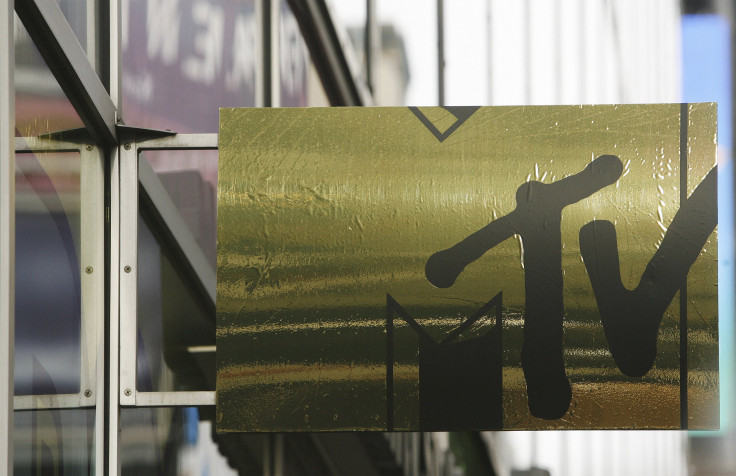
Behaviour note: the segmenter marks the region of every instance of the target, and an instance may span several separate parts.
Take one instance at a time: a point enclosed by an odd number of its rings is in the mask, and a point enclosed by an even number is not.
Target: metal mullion
[[[92,407],[96,404],[89,399],[84,398],[83,394],[78,393],[76,394],[57,394],[35,395],[22,395],[14,397],[14,410],[19,411],[50,409],[79,408],[88,408]]]
[[[99,43],[97,23],[98,13],[98,0],[86,0],[86,35],[85,42],[87,58],[94,71],[99,71],[99,59],[98,55],[99,51],[98,47]]]
[[[118,391],[118,397],[121,405],[135,404],[137,359],[137,312],[138,234],[137,230],[138,224],[138,151],[135,143],[126,143],[124,147],[119,148],[120,159],[119,248],[120,262],[118,268],[111,271],[119,276],[119,324],[120,336],[119,359],[120,383]]]
[[[96,245],[94,254],[90,257],[93,261],[95,278],[91,291],[95,297],[89,309],[96,324],[96,384],[93,390],[95,398],[95,440],[94,445],[95,459],[95,475],[102,476],[108,473],[105,465],[106,419],[106,375],[107,371],[106,362],[106,329],[105,325],[107,316],[106,303],[106,284],[108,280],[106,265],[106,237],[105,214],[106,201],[105,192],[105,167],[110,149],[97,147],[95,150],[96,160],[87,167],[91,176],[89,192],[96,195],[90,208],[90,220],[95,220],[94,237]]]
[[[185,150],[189,149],[202,150],[216,150],[218,147],[218,133],[204,133],[202,134],[179,134],[148,140],[137,144],[139,151],[152,150]]]
[[[25,0],[14,5],[17,13],[35,44],[76,111],[95,139],[99,143],[114,144],[117,140],[116,125],[117,113],[116,108],[59,7],[55,0]]]
[[[81,221],[81,259],[80,268],[82,288],[82,317],[84,333],[81,341],[87,345],[82,354],[83,358],[87,357],[86,367],[87,371],[83,376],[81,390],[84,402],[95,403],[102,388],[98,383],[99,379],[104,379],[104,354],[99,351],[101,346],[104,350],[104,288],[105,282],[104,267],[104,156],[98,147],[88,146],[81,151],[80,181],[81,185]]]
[[[14,143],[15,128],[14,45],[14,0],[0,0],[0,389],[0,458],[0,473],[13,475],[13,419],[14,391],[14,327],[15,213],[15,172]]]
[[[270,32],[271,26],[270,18],[271,10],[270,6],[271,0],[255,0],[256,28],[257,28],[256,55],[255,102],[255,107],[267,107],[271,106],[271,57],[272,53],[271,46],[271,36]]]
[[[281,34],[281,0],[271,0],[270,27],[269,31],[270,35],[270,63],[268,66],[270,69],[270,80],[271,82],[270,91],[271,96],[270,101],[270,107],[281,107],[281,73],[280,69],[281,53],[281,46],[280,42]]]
[[[120,381],[120,282],[121,266],[120,245],[121,241],[120,230],[120,220],[122,203],[120,181],[121,175],[120,166],[121,152],[117,147],[111,151],[110,158],[109,184],[110,190],[109,219],[110,235],[109,252],[109,288],[108,313],[109,317],[107,343],[107,384],[104,427],[105,431],[104,458],[98,461],[98,466],[102,468],[101,474],[120,475],[120,460],[119,456],[120,440],[120,408],[119,403]]]
[[[378,79],[378,70],[381,38],[377,16],[377,9],[376,0],[366,0],[366,15],[364,45],[365,65],[367,87],[375,99],[377,95]]]
[[[437,0],[437,56],[438,68],[437,72],[438,76],[438,106],[445,106],[445,51],[444,18],[444,4],[443,0]]]
[[[80,145],[75,143],[54,140],[36,137],[14,137],[14,149],[16,153],[37,152],[55,152],[59,153],[68,152],[74,152],[81,153]]]
[[[108,68],[109,93],[113,104],[117,109],[117,120],[122,119],[122,14],[122,0],[109,0],[108,6],[107,17],[109,28],[109,47],[103,52],[108,55],[103,60],[103,66]]]
[[[157,407],[180,406],[210,406],[215,405],[216,401],[215,391],[167,391],[165,392],[137,392],[135,402],[135,406],[140,407]]]

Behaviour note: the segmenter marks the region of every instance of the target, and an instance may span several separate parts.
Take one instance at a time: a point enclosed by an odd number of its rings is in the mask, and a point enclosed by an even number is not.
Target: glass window
[[[126,123],[140,127],[173,130],[177,132],[216,132],[218,127],[218,107],[253,106],[255,101],[257,26],[253,0],[234,2],[222,0],[199,1],[191,0],[123,0],[122,5],[122,64],[123,110]]]
[[[83,127],[83,123],[67,98],[30,37],[27,31],[16,15],[15,20],[15,107],[16,136],[32,137],[47,133]]]
[[[214,316],[207,315],[196,300],[193,293],[181,276],[181,271],[158,241],[148,222],[141,216],[138,226],[138,272],[137,387],[138,391],[215,390],[215,355],[213,349],[215,342]]]
[[[184,219],[193,235],[213,268],[216,267],[215,257],[216,251],[216,216],[217,166],[218,152],[214,150],[192,150],[166,151],[146,150],[140,156],[150,164]]]
[[[15,310],[16,314],[15,355],[15,395],[66,394],[79,393],[81,365],[81,289],[79,269],[80,265],[80,161],[78,153],[16,153],[16,249]]]
[[[17,16],[15,20],[15,99],[16,137],[24,137],[28,150],[16,153],[15,188],[15,393],[24,408],[32,406],[34,410],[16,411],[14,415],[14,474],[91,474],[94,470],[95,408],[53,409],[57,405],[72,405],[83,400],[90,368],[94,368],[94,353],[88,354],[83,336],[81,267],[82,159],[77,146],[66,143],[62,149],[48,134],[83,128],[82,122]],[[87,34],[75,26],[85,25],[86,5],[74,6],[69,2],[62,2],[62,9],[78,35]],[[92,345],[96,336],[92,333],[87,344]]]
[[[16,263],[15,292],[16,329],[15,342],[15,391],[16,395],[79,393],[81,360],[80,349],[81,318],[80,251],[80,158],[78,153],[36,153],[16,153]],[[28,137],[82,127],[82,123],[27,33],[20,20],[16,17],[15,51],[16,55],[15,79],[16,85],[16,135]]]
[[[211,419],[214,413],[190,407],[183,408],[124,408],[121,412],[121,428],[120,447],[121,475],[126,476],[148,476],[189,474],[194,475],[216,475],[229,476],[238,474],[231,468],[229,463],[220,453],[220,448],[212,439],[213,432]],[[237,458],[242,459],[249,450],[238,447]]]
[[[315,71],[306,45],[302,37],[297,20],[287,2],[282,0],[279,18],[279,49],[280,93],[280,106],[289,107],[320,106],[330,106],[327,99],[318,76]]]
[[[58,410],[40,409],[33,411],[16,411],[14,415],[14,474],[18,476],[55,475],[83,475],[94,474],[95,409],[70,409]]]

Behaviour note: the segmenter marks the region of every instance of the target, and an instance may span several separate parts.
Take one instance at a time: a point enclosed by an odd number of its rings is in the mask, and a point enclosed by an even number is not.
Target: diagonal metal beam
[[[93,68],[80,44],[56,2],[52,0],[23,0],[15,3],[15,10],[53,74],[82,120],[98,143],[103,144],[117,144],[117,138],[115,126],[117,118],[117,111],[107,91]]]
[[[350,68],[344,48],[329,12],[325,0],[287,0],[297,20],[314,64],[322,82],[326,94],[332,106],[363,106],[370,105],[371,99],[370,94],[365,87],[356,81]]]

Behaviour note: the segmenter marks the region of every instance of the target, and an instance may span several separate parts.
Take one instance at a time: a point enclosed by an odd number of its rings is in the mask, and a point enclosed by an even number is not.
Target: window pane
[[[290,7],[286,1],[282,1],[280,11],[280,43],[279,47],[281,80],[281,99],[280,106],[288,107],[321,106],[326,106],[330,105],[303,38],[297,21]]]
[[[82,355],[80,340],[81,336],[80,234],[80,158],[78,153],[16,153],[16,263],[15,286],[15,395],[79,393]],[[16,135],[28,137],[84,126],[16,15],[15,30]]]
[[[220,448],[212,439],[212,422],[205,417],[200,409],[188,408],[124,408],[121,412],[121,429],[120,446],[121,474],[127,476],[189,475],[194,476],[204,475],[233,476],[237,474],[229,465],[227,460],[220,454]],[[242,458],[247,449],[239,448],[238,457]]]
[[[80,159],[78,153],[16,153],[16,207],[15,342],[15,395],[79,393],[81,362],[80,339],[81,320],[80,247]]]
[[[253,106],[255,94],[256,48],[256,21],[253,0],[230,2],[223,0],[196,1],[192,0],[123,0],[122,41],[123,87],[123,109],[126,123],[134,126],[173,130],[179,132],[216,132],[218,125],[218,107]]]
[[[16,135],[30,137],[52,132],[83,127],[83,123],[70,103],[38,51],[20,20],[16,15],[15,20],[15,101]]]
[[[187,283],[180,276],[181,271],[161,246],[146,220],[140,217],[138,227],[138,270],[137,389],[143,391],[215,390],[215,355],[212,348],[215,343],[215,332],[214,317],[205,314]]]
[[[14,412],[14,474],[18,476],[33,475],[87,475],[94,474],[94,429],[95,413],[94,409],[71,409],[67,410],[43,410]]]
[[[149,163],[166,189],[203,252],[208,259],[213,270],[216,266],[215,258],[216,250],[216,211],[217,169],[218,152],[214,150],[155,151],[151,150],[141,154]]]
[[[87,52],[87,9],[89,2],[76,0],[56,0],[64,16],[78,40],[83,49]]]

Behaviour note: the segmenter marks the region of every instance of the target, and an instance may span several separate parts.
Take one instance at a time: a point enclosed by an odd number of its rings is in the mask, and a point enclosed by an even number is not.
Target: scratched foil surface
[[[700,104],[425,108],[220,109],[217,280],[217,430],[226,432],[279,431],[661,428],[718,428],[717,226],[715,222],[716,104]]]

